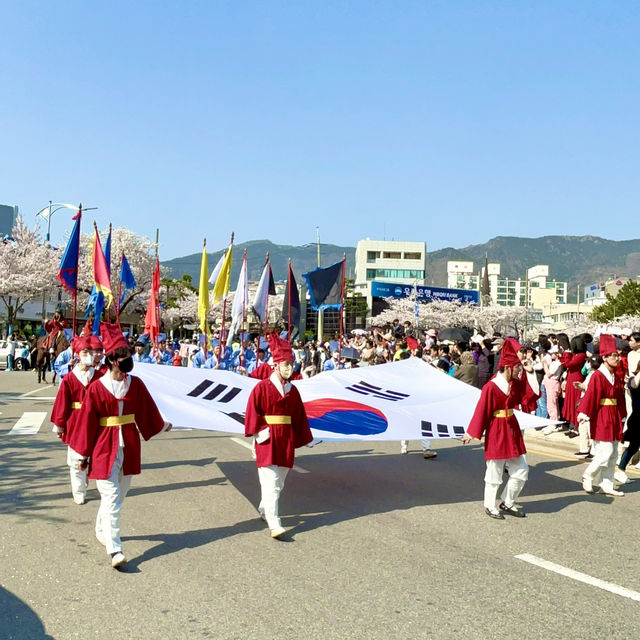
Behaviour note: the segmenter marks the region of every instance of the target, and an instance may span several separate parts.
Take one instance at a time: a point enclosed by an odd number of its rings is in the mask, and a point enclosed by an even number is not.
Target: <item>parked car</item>
[[[22,355],[25,348],[29,349],[29,343],[22,341],[17,341],[15,349],[14,369],[19,370],[26,370],[30,368],[30,362],[29,358],[23,358]],[[0,369],[7,369],[7,359],[9,352],[9,344],[7,340],[0,340]]]

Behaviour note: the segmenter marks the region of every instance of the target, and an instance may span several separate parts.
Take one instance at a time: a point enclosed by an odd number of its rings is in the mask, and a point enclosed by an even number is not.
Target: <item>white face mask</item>
[[[80,363],[84,365],[84,366],[91,367],[93,364],[93,356],[90,354],[80,355]]]
[[[290,363],[281,363],[278,365],[280,374],[283,379],[288,380],[291,376],[293,372],[293,365]]]

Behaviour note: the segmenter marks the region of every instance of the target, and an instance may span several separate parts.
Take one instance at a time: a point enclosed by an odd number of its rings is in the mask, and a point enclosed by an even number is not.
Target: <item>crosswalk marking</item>
[[[21,398],[25,398],[37,393],[40,391],[47,389],[54,388],[54,385],[48,385],[44,386],[40,386],[33,390],[22,394],[17,397]]]
[[[47,412],[25,412],[8,433],[11,435],[30,435],[38,433],[39,430],[47,416]]]

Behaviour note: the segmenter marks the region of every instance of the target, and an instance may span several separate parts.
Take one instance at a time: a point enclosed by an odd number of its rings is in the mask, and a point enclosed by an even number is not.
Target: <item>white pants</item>
[[[582,421],[578,423],[579,443],[578,447],[580,452],[589,452],[591,443],[590,438],[590,421]]]
[[[422,438],[421,440],[422,448],[423,452],[431,450],[431,439]],[[409,440],[401,440],[401,452],[405,452],[407,451]]]
[[[524,455],[514,458],[498,460],[487,460],[485,477],[484,506],[494,512],[497,510],[497,495],[499,488],[503,481],[503,474],[506,465],[509,474],[509,478],[505,486],[501,496],[501,500],[508,507],[512,507],[516,501],[520,494],[528,477],[528,470],[529,468]]]
[[[122,545],[120,537],[120,514],[123,501],[130,487],[132,476],[122,474],[122,467],[124,456],[123,448],[119,447],[109,478],[105,480],[96,480],[96,485],[101,497],[101,501],[96,520],[95,532],[97,537],[105,541],[107,554],[111,554],[122,551]]]
[[[593,484],[598,484],[598,477],[600,477],[599,485],[602,490],[609,491],[615,488],[613,484],[617,453],[617,448],[618,442],[594,441],[593,452],[594,458],[584,472],[584,476],[592,481]]]
[[[285,481],[289,468],[275,465],[258,467],[258,474],[261,487],[261,500],[257,510],[264,516],[270,529],[275,529],[281,526],[278,503],[280,494],[284,487]]]
[[[67,465],[69,466],[71,483],[72,495],[74,499],[84,501],[86,497],[87,487],[87,470],[81,471],[77,469],[77,462],[84,458],[70,447],[68,447],[67,454]]]

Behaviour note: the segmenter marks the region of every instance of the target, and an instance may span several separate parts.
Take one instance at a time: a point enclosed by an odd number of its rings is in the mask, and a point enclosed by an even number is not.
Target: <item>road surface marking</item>
[[[545,560],[529,554],[522,554],[514,556],[516,558],[548,570],[573,579],[599,588],[630,599],[640,602],[640,593],[620,586],[588,575]]]
[[[44,386],[41,386],[29,392],[24,393],[17,397],[21,398],[25,398],[37,393],[42,390],[49,389],[54,387],[54,385],[48,385]]]
[[[247,449],[252,450],[252,446],[247,442],[240,438],[232,437],[230,439],[234,442]],[[310,471],[303,468],[295,464],[292,469],[297,472],[303,474],[310,473]]]
[[[47,415],[47,412],[24,412],[20,419],[18,421],[8,433],[11,435],[28,435],[37,433],[42,425]]]

